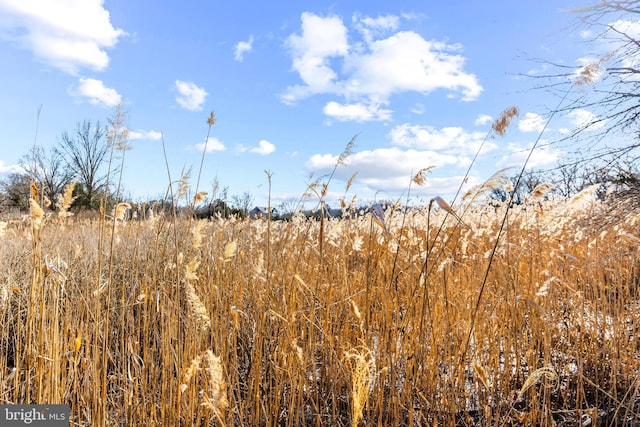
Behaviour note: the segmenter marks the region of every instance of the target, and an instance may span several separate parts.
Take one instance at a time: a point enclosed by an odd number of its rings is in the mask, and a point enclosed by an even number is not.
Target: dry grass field
[[[523,206],[433,205],[418,209],[397,209],[318,220],[295,216],[291,221],[177,218],[171,215],[122,220],[124,210],[135,211],[137,206],[119,205],[115,218],[89,219],[44,212],[33,198],[30,216],[2,225],[0,241],[0,394],[0,403],[69,403],[72,426],[158,425],[175,426],[236,425],[333,426],[382,425],[417,426],[442,425],[629,425],[640,422],[638,304],[640,278],[639,211],[592,200],[588,190],[570,200],[536,201],[534,195]]]

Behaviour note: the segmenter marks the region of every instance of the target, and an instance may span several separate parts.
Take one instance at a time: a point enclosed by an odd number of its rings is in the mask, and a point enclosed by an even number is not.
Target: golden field
[[[27,218],[2,223],[0,245],[0,403],[64,403],[71,406],[71,426],[158,425],[310,426],[545,425],[619,425],[640,419],[639,387],[638,287],[640,283],[639,212],[580,193],[571,200],[533,201],[518,206],[448,205],[387,209],[384,214],[347,212],[342,218],[309,219],[295,215],[291,221],[221,219],[198,220],[170,215],[124,220],[121,212],[92,219],[43,212],[34,200]]]

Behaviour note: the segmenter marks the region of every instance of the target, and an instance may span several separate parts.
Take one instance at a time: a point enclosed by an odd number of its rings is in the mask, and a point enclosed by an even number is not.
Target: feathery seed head
[[[199,203],[204,200],[205,196],[207,196],[208,193],[205,191],[201,191],[196,194],[194,198],[194,205]]]
[[[126,203],[118,203],[116,206],[115,210],[115,214],[114,216],[116,220],[118,220],[122,221],[125,219],[125,215],[127,211],[127,210],[131,209],[131,205],[130,204],[125,202]]]
[[[362,236],[358,235],[359,236],[356,236],[352,244],[352,249],[356,252],[357,252],[361,251],[364,240]]]
[[[600,61],[596,62],[589,62],[579,69],[574,80],[574,85],[587,85],[592,83],[600,77],[602,73],[600,66]]]
[[[224,419],[224,411],[228,408],[227,389],[227,385],[224,379],[222,363],[221,358],[215,355],[211,350],[207,350],[204,355],[205,370],[208,375],[208,390],[203,397],[204,401],[202,405],[212,410],[219,419]]]
[[[211,326],[211,321],[206,308],[197,294],[194,288],[189,281],[185,281],[185,291],[187,304],[191,315],[198,330],[203,331],[209,330]]]
[[[115,146],[116,150],[124,152],[132,148],[128,145],[129,131],[125,126],[126,114],[122,109],[122,105],[120,102],[116,107],[113,116],[108,119],[109,127],[106,134],[106,138],[110,146]]]
[[[76,355],[79,351],[80,351],[82,343],[82,335],[80,330],[78,330],[74,342],[74,347]]]
[[[224,259],[227,260],[232,257],[235,256],[237,248],[237,240],[233,240],[235,241],[230,242],[225,246],[224,253]]]
[[[29,198],[30,210],[30,216],[37,229],[41,225],[44,219],[44,212],[38,203],[34,198]]]
[[[426,182],[425,174],[429,172],[436,167],[434,166],[428,166],[430,167],[423,168],[420,170],[418,172],[412,179],[414,183],[420,186],[424,185]]]
[[[541,378],[546,378],[548,382],[545,387],[556,390],[559,386],[559,377],[555,369],[551,366],[546,366],[536,370],[530,374],[523,385],[518,394],[519,399],[523,397],[525,392],[536,384]]]
[[[180,391],[184,393],[188,388],[188,383],[190,383],[192,378],[194,374],[200,370],[200,365],[202,360],[202,356],[198,356],[192,360],[184,375],[183,382],[180,387]]]
[[[352,185],[357,174],[357,172],[356,172],[352,174],[352,175],[349,179],[345,188],[345,193],[349,190]]]
[[[365,345],[352,349],[344,353],[345,360],[350,364],[351,377],[352,415],[352,427],[358,426],[362,416],[363,410],[370,393],[370,387],[374,379],[375,364],[375,360],[371,351]]]
[[[39,187],[38,183],[34,181],[34,182],[31,183],[30,190],[31,198],[35,199],[33,200],[38,200],[39,198]]]
[[[73,215],[68,210],[77,197],[73,197],[73,192],[76,184],[75,180],[65,186],[63,194],[58,194],[57,197],[56,206],[58,209],[58,217],[62,218]]]
[[[192,229],[192,246],[195,250],[196,249],[200,248],[202,245],[203,237],[201,231],[204,224],[204,222],[202,221],[196,221]]]
[[[346,165],[346,159],[352,154],[355,143],[356,137],[353,137],[346,146],[343,152],[339,156],[337,161],[337,165]]]
[[[198,279],[197,272],[197,270],[199,265],[199,261],[194,257],[185,267],[185,271],[184,280],[188,282],[189,281],[193,281]]]
[[[183,169],[181,172],[181,176],[178,182],[178,189],[176,198],[180,199],[188,194],[189,188],[189,181],[191,177],[192,169],[188,168],[187,170]]]
[[[509,125],[510,125],[511,119],[519,114],[519,110],[515,105],[504,110],[492,125],[492,129],[500,136],[504,136]]]
[[[529,201],[535,201],[543,199],[548,192],[549,191],[554,188],[554,184],[548,183],[542,183],[544,184],[540,184],[534,188],[531,192],[528,197]]]

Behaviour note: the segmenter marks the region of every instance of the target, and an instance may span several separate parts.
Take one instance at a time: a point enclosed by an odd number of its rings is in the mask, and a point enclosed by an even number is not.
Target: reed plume
[[[501,136],[505,136],[506,130],[509,126],[513,117],[517,116],[519,113],[519,109],[515,105],[504,110],[491,126],[495,133]]]
[[[58,210],[58,217],[63,218],[73,215],[69,210],[72,204],[76,199],[77,197],[72,195],[76,185],[76,181],[75,180],[65,186],[62,194],[57,194],[57,201],[56,206]]]

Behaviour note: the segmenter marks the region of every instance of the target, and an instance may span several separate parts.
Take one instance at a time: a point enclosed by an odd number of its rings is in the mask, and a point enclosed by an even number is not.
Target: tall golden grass
[[[319,220],[295,217],[289,222],[213,218],[199,221],[165,215],[131,221],[116,208],[114,218],[101,221],[48,213],[39,206],[36,187],[28,219],[0,226],[0,365],[0,403],[64,403],[71,406],[71,425],[286,425],[577,425],[587,419],[600,423],[639,419],[638,373],[640,369],[638,330],[640,270],[638,213],[596,201],[586,193],[571,200],[544,200],[537,190],[527,205],[484,208],[478,196],[471,205],[435,204],[432,209],[398,209]],[[488,271],[483,299],[478,296]],[[504,213],[510,218],[500,234]]]

